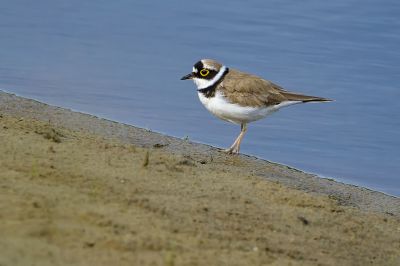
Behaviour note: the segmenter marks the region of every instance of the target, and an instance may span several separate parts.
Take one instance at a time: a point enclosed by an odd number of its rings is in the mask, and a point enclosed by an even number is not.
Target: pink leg
[[[230,148],[225,150],[227,153],[232,154],[238,154],[240,149],[240,145],[243,138],[247,130],[247,126],[244,122],[242,125],[241,123],[241,131],[239,135],[235,141]]]

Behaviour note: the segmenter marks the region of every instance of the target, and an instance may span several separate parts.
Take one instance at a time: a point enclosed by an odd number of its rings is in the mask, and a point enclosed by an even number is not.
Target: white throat
[[[210,80],[197,78],[193,78],[193,80],[196,85],[198,89],[198,90],[206,88],[211,86],[217,83],[222,77],[227,69],[226,66],[222,66],[215,77],[214,78]]]

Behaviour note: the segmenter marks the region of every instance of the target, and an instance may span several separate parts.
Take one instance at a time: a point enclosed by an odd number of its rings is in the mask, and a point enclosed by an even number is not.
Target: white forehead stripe
[[[193,69],[193,73],[197,73],[198,71],[194,66]]]
[[[195,78],[193,78],[194,83],[197,85],[198,89],[203,89],[211,86],[217,83],[222,77],[227,69],[226,66],[222,66],[217,74],[214,78],[210,80]]]

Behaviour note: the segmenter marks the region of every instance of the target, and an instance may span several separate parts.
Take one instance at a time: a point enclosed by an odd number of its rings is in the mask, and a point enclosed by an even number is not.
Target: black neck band
[[[215,95],[215,90],[216,88],[221,82],[226,75],[227,74],[229,73],[229,68],[226,67],[226,68],[223,73],[219,80],[218,80],[213,84],[205,88],[199,89],[197,90],[200,92],[207,98],[214,97]]]

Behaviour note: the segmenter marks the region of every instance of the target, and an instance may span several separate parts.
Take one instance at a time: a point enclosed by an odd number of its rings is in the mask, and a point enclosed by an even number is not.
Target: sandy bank
[[[285,166],[246,156],[228,156],[213,147],[194,143],[55,107],[4,93],[0,93],[0,240],[0,265],[56,265],[63,264],[86,265],[262,265],[270,263],[277,265],[297,264],[312,265],[400,265],[400,200],[381,193],[320,178]]]

